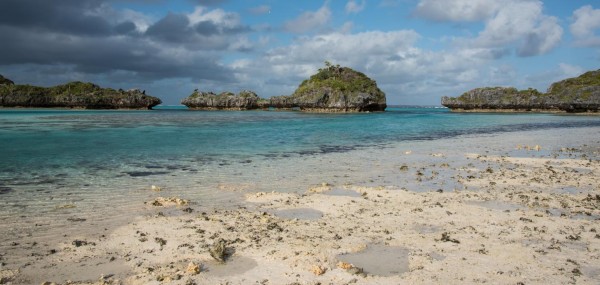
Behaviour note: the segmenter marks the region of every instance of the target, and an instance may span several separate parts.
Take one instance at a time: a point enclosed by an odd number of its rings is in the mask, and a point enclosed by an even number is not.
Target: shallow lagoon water
[[[485,136],[509,131],[557,129],[600,126],[600,118],[595,116],[571,116],[544,114],[456,114],[444,109],[418,108],[393,108],[384,113],[362,114],[315,114],[295,112],[260,111],[225,112],[215,111],[190,111],[183,109],[160,109],[152,111],[100,111],[76,110],[0,109],[0,200],[1,244],[24,237],[51,237],[63,232],[102,227],[106,224],[129,220],[133,216],[146,213],[149,209],[142,203],[158,196],[178,196],[193,201],[194,205],[202,207],[224,207],[240,203],[244,191],[261,191],[304,192],[312,185],[319,185],[324,182],[339,186],[349,183],[368,186],[393,185],[412,191],[451,190],[461,185],[444,183],[450,179],[436,177],[426,169],[429,165],[411,165],[411,155],[403,155],[405,149],[417,155],[429,155],[438,151],[422,143],[466,136]],[[464,158],[449,155],[442,157],[431,157],[431,164],[447,163],[452,166],[463,163]],[[399,166],[409,164],[409,172],[399,172]],[[423,173],[422,181],[415,181],[417,169]],[[162,192],[151,191],[151,185],[161,186]]]

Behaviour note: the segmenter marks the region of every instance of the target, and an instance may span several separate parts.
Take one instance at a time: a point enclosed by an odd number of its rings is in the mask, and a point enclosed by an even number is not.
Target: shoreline
[[[387,153],[388,157],[365,163],[362,170],[373,178],[374,183],[346,183],[349,177],[307,186],[303,192],[255,192],[251,188],[238,189],[225,187],[218,191],[240,191],[246,201],[227,209],[212,209],[206,205],[163,199],[154,207],[157,198],[175,193],[154,192],[155,199],[137,201],[145,214],[98,235],[87,235],[75,232],[61,240],[35,245],[18,244],[14,247],[36,248],[29,257],[22,257],[29,265],[19,264],[10,256],[1,256],[0,278],[6,284],[40,284],[47,281],[62,284],[104,284],[254,284],[313,284],[317,282],[340,284],[411,283],[513,283],[517,282],[559,284],[574,282],[590,285],[600,278],[600,268],[596,265],[600,255],[600,228],[595,225],[600,217],[599,161],[600,155],[599,127],[554,130],[552,134],[564,137],[561,143],[546,130],[482,135],[470,135],[436,141],[407,144],[372,152]],[[225,264],[219,264],[208,252],[221,238],[229,255]],[[532,150],[535,144],[541,144],[542,151]],[[398,265],[391,268],[377,259]],[[371,153],[357,150],[367,157]],[[346,157],[333,155],[329,159]]]

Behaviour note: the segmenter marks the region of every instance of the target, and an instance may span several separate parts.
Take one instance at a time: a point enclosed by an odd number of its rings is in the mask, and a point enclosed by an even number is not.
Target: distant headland
[[[520,90],[510,87],[493,87],[477,88],[464,93],[458,97],[442,97],[441,104],[457,112],[555,112],[578,113],[600,113],[600,70],[587,72],[575,78],[570,78],[551,84],[546,93],[542,93],[535,89]]]
[[[310,77],[302,82],[292,95],[286,96],[275,96],[269,99],[262,99],[254,92],[245,90],[236,95],[230,92],[225,92],[218,94],[211,92],[204,92],[196,90],[188,97],[180,102],[192,109],[203,110],[245,110],[275,108],[280,109],[298,109],[302,111],[313,112],[360,112],[383,111],[387,108],[385,93],[378,88],[376,82],[362,73],[347,67],[343,67],[325,62],[326,66]]]
[[[17,85],[12,81],[0,75],[0,107],[52,108],[70,108],[93,109],[150,109],[162,102],[159,98],[146,95],[145,92],[138,89],[126,90],[116,90],[109,88],[102,88],[92,83],[80,82],[72,82],[65,84],[52,87],[43,87],[28,85]]]

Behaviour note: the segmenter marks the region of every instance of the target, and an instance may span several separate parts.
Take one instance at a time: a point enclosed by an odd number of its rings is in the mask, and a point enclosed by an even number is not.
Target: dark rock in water
[[[72,222],[84,222],[88,219],[82,218],[67,218],[67,221]]]
[[[587,72],[578,77],[566,79],[552,84],[546,93],[541,93],[535,89],[519,90],[515,88],[495,87],[477,88],[469,91],[456,98],[452,97],[442,97],[441,104],[455,111],[540,111],[547,111],[577,113],[582,112],[593,112],[595,113],[600,111],[600,70]]]
[[[170,172],[159,171],[155,172],[139,171],[133,171],[129,172],[123,172],[125,173],[132,177],[141,177],[155,175],[162,175],[167,174]]]
[[[182,104],[192,109],[209,110],[245,110],[258,109],[261,102],[260,107],[264,107],[266,105],[264,101],[260,99],[256,93],[245,90],[236,95],[230,92],[223,92],[218,95],[212,92],[204,92],[195,90],[193,94],[181,101]]]
[[[0,195],[2,194],[6,194],[12,191],[13,191],[13,189],[9,187],[1,186],[0,187]]]
[[[116,90],[109,88],[102,88],[95,84],[82,82],[72,82],[62,85],[51,87],[42,87],[27,85],[16,85],[4,77],[0,76],[0,106],[5,107],[72,108],[97,109],[149,109],[161,103],[160,99],[145,94],[145,91],[134,89],[126,91],[122,90]]]
[[[317,112],[354,112],[377,111],[384,111],[387,106],[385,93],[380,90],[375,81],[371,79],[364,74],[346,67],[335,66],[326,62],[326,67],[319,69],[319,72],[313,75],[308,79],[303,81],[290,97],[281,96],[273,99],[271,104],[289,108],[298,107],[302,110]]]

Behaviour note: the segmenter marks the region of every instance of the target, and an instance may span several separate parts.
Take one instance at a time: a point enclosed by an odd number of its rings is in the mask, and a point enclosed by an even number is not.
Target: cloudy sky
[[[161,98],[166,105],[177,104],[195,89],[218,92],[251,89],[263,97],[291,94],[301,81],[312,74],[327,61],[356,69],[375,79],[388,98],[388,104],[439,104],[441,95],[455,96],[478,86],[514,86],[518,88],[532,87],[544,91],[551,82],[600,68],[600,3],[594,0],[374,0],[285,1],[264,0],[0,0],[0,73],[18,83],[50,86],[76,80],[94,82],[104,87],[145,89],[148,94]]]

